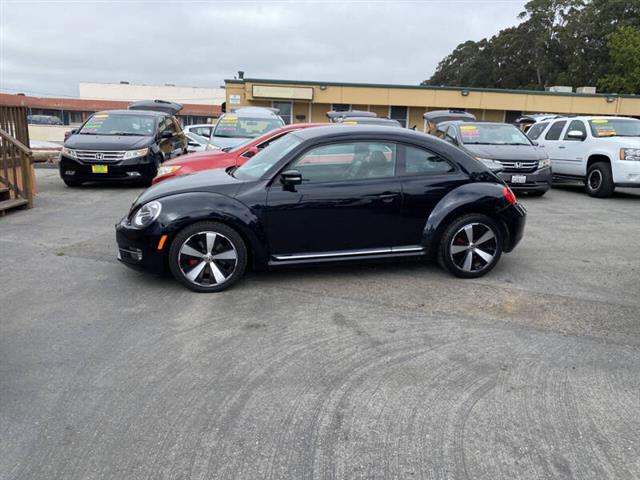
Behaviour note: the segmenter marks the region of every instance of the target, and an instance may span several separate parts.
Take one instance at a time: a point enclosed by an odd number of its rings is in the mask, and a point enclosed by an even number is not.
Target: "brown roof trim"
[[[0,105],[5,106],[23,106],[31,108],[76,111],[89,111],[91,112],[105,110],[126,109],[129,103],[128,101],[117,101],[65,98],[39,97],[25,96],[12,94],[0,93]],[[217,117],[221,116],[221,107],[217,105],[183,104],[183,108],[178,115],[187,115]]]

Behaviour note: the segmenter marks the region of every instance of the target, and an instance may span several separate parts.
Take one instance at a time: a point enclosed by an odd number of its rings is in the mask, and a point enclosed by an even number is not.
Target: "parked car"
[[[45,125],[64,125],[60,118],[56,116],[44,115],[28,115],[27,120],[28,124]]]
[[[536,138],[540,146],[545,149],[551,161],[554,179],[561,181],[578,181],[584,183],[587,193],[594,197],[606,198],[612,195],[616,187],[640,187],[640,120],[630,118],[616,117],[579,116],[559,118],[548,122]]]
[[[228,288],[241,278],[248,266],[262,268],[321,262],[408,257],[437,258],[442,266],[457,277],[470,278],[482,276],[494,267],[503,253],[513,250],[523,236],[526,212],[507,185],[482,164],[463,151],[432,136],[401,128],[346,126],[310,128],[289,133],[255,155],[243,166],[211,170],[177,178],[149,188],[136,199],[129,212],[115,227],[119,260],[129,266],[162,272],[166,265],[177,280],[194,291],[215,292]]]
[[[204,151],[209,143],[208,138],[203,137],[197,134],[190,132],[184,132],[188,140],[188,144],[187,151],[190,152],[199,152]]]
[[[235,147],[221,150],[190,154],[166,162],[159,168],[157,176],[153,180],[154,184],[176,176],[190,174],[204,170],[218,168],[225,168],[233,166],[240,166],[253,156],[276,140],[293,131],[316,126],[323,126],[327,124],[317,124],[308,123],[288,125],[269,132],[255,139],[250,139]]]
[[[245,142],[250,139],[258,138],[268,132],[284,126],[284,122],[280,116],[271,109],[258,107],[245,107],[238,109],[231,113],[223,114],[218,121],[210,139],[211,144],[222,149],[233,147]]]
[[[464,150],[475,158],[488,164],[491,169],[492,163],[497,162],[501,166],[499,176],[514,190],[532,195],[542,196],[550,189],[552,181],[552,174],[549,158],[545,151],[534,144],[520,129],[513,125],[505,123],[485,122],[467,122],[454,121],[439,123],[436,130],[436,135],[448,142]]]
[[[402,128],[402,125],[396,120],[387,118],[383,118],[351,117],[345,117],[339,124],[346,125],[373,125],[393,127],[398,127]]]
[[[355,118],[376,118],[377,114],[374,112],[358,110],[341,110],[337,111],[333,110],[326,113],[326,115],[330,122],[334,123],[338,123],[343,121],[346,117]]]
[[[156,175],[158,167],[165,161],[187,152],[187,139],[174,115],[162,111],[136,110],[115,110],[99,112],[93,115],[65,141],[60,158],[59,169],[62,180],[69,186],[77,186],[84,182],[93,181],[134,181],[150,185],[152,180]],[[166,108],[165,104],[159,106],[160,110]]]
[[[476,117],[474,115],[463,110],[453,109],[441,110],[430,111],[423,114],[423,117],[425,121],[425,131],[434,135],[436,134],[438,124],[448,121],[461,121],[465,122],[472,121],[476,121]]]
[[[214,124],[197,124],[193,125],[183,126],[183,130],[185,133],[193,133],[205,138],[209,139],[212,133],[215,126]]]

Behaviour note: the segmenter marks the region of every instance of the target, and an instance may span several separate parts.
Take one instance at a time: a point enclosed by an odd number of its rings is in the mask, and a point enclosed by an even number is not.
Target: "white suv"
[[[528,130],[527,135],[545,149],[551,161],[554,179],[559,180],[578,180],[584,182],[589,195],[602,198],[611,196],[616,186],[623,187],[640,187],[640,120],[622,117],[607,117],[581,116],[579,117],[563,117],[546,120],[536,123]]]

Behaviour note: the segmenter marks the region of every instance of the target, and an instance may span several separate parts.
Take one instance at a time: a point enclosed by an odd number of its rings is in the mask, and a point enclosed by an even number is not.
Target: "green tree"
[[[611,61],[613,73],[608,74],[602,77],[598,82],[598,87],[608,92],[625,93],[635,94],[640,93],[640,30],[632,26],[620,26],[616,31],[609,36],[608,43],[609,54]]]

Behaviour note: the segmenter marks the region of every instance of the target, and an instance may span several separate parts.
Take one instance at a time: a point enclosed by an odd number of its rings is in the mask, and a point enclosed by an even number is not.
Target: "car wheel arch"
[[[463,185],[452,191],[440,200],[427,219],[423,231],[421,243],[424,249],[431,255],[436,252],[442,236],[448,225],[463,215],[474,214],[483,214],[493,219],[499,225],[504,242],[508,242],[509,236],[508,229],[501,218],[497,214],[501,207],[499,203],[503,197],[501,185],[497,184],[485,184],[488,188],[479,189],[484,191],[475,191],[477,186],[482,184],[473,183]]]
[[[590,154],[587,160],[586,166],[586,170],[588,173],[589,168],[594,164],[600,162],[605,162],[611,164],[611,160],[609,156],[605,154],[599,153],[593,153],[591,154]]]

